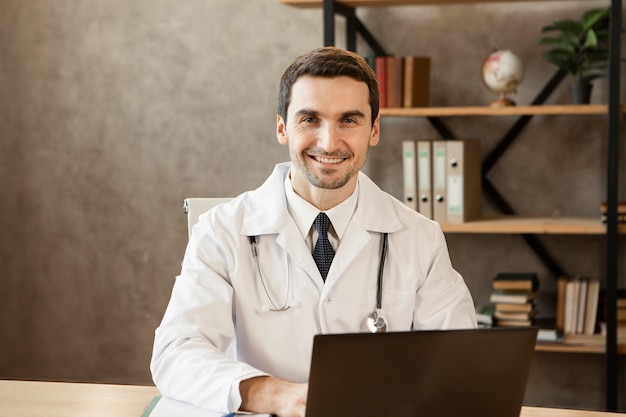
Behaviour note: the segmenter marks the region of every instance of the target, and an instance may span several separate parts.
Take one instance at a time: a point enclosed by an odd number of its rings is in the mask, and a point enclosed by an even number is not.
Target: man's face
[[[292,162],[291,179],[295,191],[305,198],[318,194],[322,190],[338,190],[347,197],[352,193],[356,184],[358,172],[366,160],[369,147],[377,144],[379,140],[379,117],[372,127],[370,102],[367,84],[344,76],[331,78],[304,76],[296,81],[292,87],[290,104],[288,108],[288,121],[283,120],[279,115],[277,122],[277,135],[279,143],[288,145]]]

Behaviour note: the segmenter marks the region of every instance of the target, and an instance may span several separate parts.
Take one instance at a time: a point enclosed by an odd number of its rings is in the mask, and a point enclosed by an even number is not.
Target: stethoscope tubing
[[[272,307],[267,310],[274,312],[286,311],[292,307],[288,304],[290,281],[290,276],[287,277],[287,291],[286,298],[281,307],[277,306],[273,301],[266,286],[260,267],[257,245],[258,236],[248,236],[253,256],[255,260],[258,275],[260,279],[266,296]],[[383,233],[382,240],[382,245],[377,278],[376,308],[375,312],[377,319],[379,316],[386,330],[387,324],[381,313],[382,309],[382,303],[383,281],[384,269],[388,248],[388,233]]]
[[[377,278],[377,283],[376,306],[377,310],[382,310],[382,299],[383,279],[383,275],[385,262],[387,253],[388,239],[388,233],[383,233],[383,240],[379,265],[379,268]]]

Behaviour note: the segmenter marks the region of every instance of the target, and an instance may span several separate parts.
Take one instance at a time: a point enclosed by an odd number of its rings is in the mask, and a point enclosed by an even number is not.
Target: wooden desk
[[[154,396],[160,394],[155,386],[135,386],[69,383],[16,381],[4,381],[0,382],[0,417],[140,417],[145,408]]]
[[[0,417],[140,417],[145,408],[154,396],[159,394],[158,390],[151,386],[134,386],[70,383],[14,381],[0,381]],[[621,414],[590,411],[529,407],[523,407],[520,417],[615,417]]]

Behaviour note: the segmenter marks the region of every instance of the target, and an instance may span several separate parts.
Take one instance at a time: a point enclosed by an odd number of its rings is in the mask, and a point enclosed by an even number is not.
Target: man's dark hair
[[[369,90],[369,101],[371,109],[372,125],[378,115],[379,109],[379,92],[377,79],[373,70],[362,57],[355,53],[336,47],[321,47],[299,56],[285,71],[282,76],[280,82],[277,113],[287,123],[287,110],[290,102],[292,86],[300,77],[305,75],[328,78],[346,76],[358,81],[366,82]]]

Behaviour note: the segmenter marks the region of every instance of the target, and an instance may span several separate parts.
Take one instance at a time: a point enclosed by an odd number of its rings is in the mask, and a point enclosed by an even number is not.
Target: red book
[[[387,66],[386,62],[387,58],[386,56],[376,56],[375,61],[375,72],[377,77],[379,88],[380,101],[379,108],[387,108]]]
[[[404,82],[403,78],[404,70],[404,61],[402,56],[389,56],[386,61],[387,65],[387,106],[393,108],[398,108],[403,107],[403,86]]]

